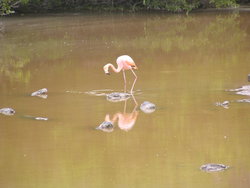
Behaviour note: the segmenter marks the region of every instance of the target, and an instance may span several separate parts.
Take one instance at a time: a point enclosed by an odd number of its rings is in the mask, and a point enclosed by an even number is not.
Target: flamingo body
[[[131,57],[127,55],[121,55],[123,56],[119,56],[116,61],[116,62],[118,65],[118,67],[122,67],[122,70],[128,70],[133,69],[131,68],[137,69],[137,65],[136,67],[135,63]]]

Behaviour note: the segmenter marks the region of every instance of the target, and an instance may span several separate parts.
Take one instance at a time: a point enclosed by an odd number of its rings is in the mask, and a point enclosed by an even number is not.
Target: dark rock
[[[113,122],[105,121],[103,122],[95,129],[100,130],[101,130],[105,132],[112,132],[114,127],[112,123]]]

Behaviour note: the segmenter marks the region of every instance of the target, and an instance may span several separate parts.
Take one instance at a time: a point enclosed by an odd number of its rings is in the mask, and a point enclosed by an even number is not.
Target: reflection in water
[[[84,93],[89,95],[100,96],[105,96],[109,95],[105,92],[114,91],[110,89],[101,89],[99,90],[94,90],[85,92],[77,91],[66,91],[67,93],[80,94]]]
[[[106,114],[104,123],[105,122],[110,122],[114,126],[117,121],[118,126],[121,130],[128,131],[132,129],[137,119],[139,112],[137,110],[137,106],[138,106],[136,101],[134,97],[133,97],[135,104],[134,108],[133,109],[131,113],[126,112],[127,104],[127,100],[124,101],[124,107],[123,112],[118,112],[114,114],[113,114],[112,118],[109,114]],[[104,130],[106,130],[105,128]]]
[[[204,22],[203,18],[195,15],[187,17],[179,16],[169,17],[159,16],[155,16],[140,20],[140,24],[136,26],[140,28],[145,33],[139,33],[133,32],[133,37],[129,40],[125,37],[121,37],[102,32],[103,37],[97,43],[96,38],[100,33],[88,35],[84,38],[79,38],[79,36],[84,36],[85,32],[82,28],[85,28],[85,22],[81,23],[82,17],[75,17],[77,23],[73,24],[74,33],[65,23],[63,17],[55,22],[52,18],[50,22],[43,22],[41,18],[41,24],[37,24],[38,20],[28,20],[21,23],[22,27],[14,32],[10,32],[13,26],[6,21],[0,22],[1,33],[4,33],[4,37],[0,38],[0,43],[5,45],[0,45],[0,73],[12,80],[17,80],[24,83],[29,83],[33,73],[26,69],[30,63],[40,64],[44,62],[54,62],[49,68],[56,69],[62,67],[69,66],[72,62],[72,55],[80,56],[82,48],[87,48],[84,46],[99,45],[107,45],[107,41],[113,41],[107,47],[117,49],[130,48],[132,47],[150,52],[161,50],[167,54],[177,48],[183,51],[196,50],[196,54],[195,58],[204,57],[203,49],[213,52],[214,48],[218,51],[225,50],[229,52],[233,49],[236,51],[246,47],[248,43],[246,31],[241,25],[239,13],[230,15],[219,15],[214,18],[207,18],[205,27],[202,23]],[[235,59],[234,54],[229,53],[225,61]],[[122,33],[126,28],[119,26],[117,33]],[[51,37],[51,27],[54,27],[56,35]],[[109,31],[115,26],[111,23],[107,26]],[[213,62],[215,57],[214,55],[210,55],[208,59]],[[147,53],[144,58],[150,58],[150,53]],[[93,28],[96,33],[99,28]],[[43,31],[42,28],[49,28]],[[97,27],[103,27],[98,25]]]
[[[4,26],[3,22],[0,21],[0,38],[3,37],[5,30],[5,24]]]
[[[134,94],[124,93],[118,92],[108,93],[104,93],[111,90],[107,89],[103,89],[101,90],[94,90],[86,92],[84,93],[96,96],[106,96],[106,99],[110,102],[123,102],[124,100],[124,108],[122,113],[120,112],[115,113],[112,117],[108,114],[106,114],[105,119],[105,121],[100,124],[96,129],[101,130],[105,132],[112,132],[114,128],[115,123],[117,122],[119,128],[125,131],[129,131],[134,125],[136,121],[137,117],[139,113],[137,110],[138,104]],[[134,103],[134,107],[132,111],[133,112],[127,113],[127,109],[127,102],[129,98],[132,98]],[[77,92],[72,92],[75,93]]]

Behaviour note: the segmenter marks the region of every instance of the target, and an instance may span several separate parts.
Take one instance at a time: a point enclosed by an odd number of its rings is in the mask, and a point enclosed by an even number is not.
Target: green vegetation
[[[58,11],[73,10],[71,11],[80,10],[107,10],[111,11],[113,10],[126,11],[149,10],[164,10],[172,12],[185,12],[187,13],[194,9],[201,8],[205,8],[214,7],[218,8],[227,7],[236,7],[238,3],[246,3],[246,0],[241,0],[236,2],[236,0],[125,0],[127,1],[121,0],[67,0],[0,0],[0,15],[6,15],[17,12],[23,13],[34,12],[45,12]]]

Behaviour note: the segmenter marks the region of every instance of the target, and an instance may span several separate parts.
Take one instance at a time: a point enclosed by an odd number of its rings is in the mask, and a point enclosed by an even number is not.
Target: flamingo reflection
[[[139,112],[137,111],[137,107],[138,105],[134,97],[133,95],[133,97],[135,105],[132,111],[133,112],[128,113],[126,109],[127,107],[127,100],[124,101],[124,107],[123,112],[119,112],[115,113],[111,118],[110,114],[106,114],[105,119],[105,121],[96,129],[100,129],[106,132],[111,132],[113,131],[113,127],[111,130],[110,128],[110,124],[115,125],[116,121],[118,125],[118,126],[121,130],[128,131],[132,129],[136,122]],[[107,125],[109,126],[104,126]],[[108,131],[107,130],[108,128]]]

